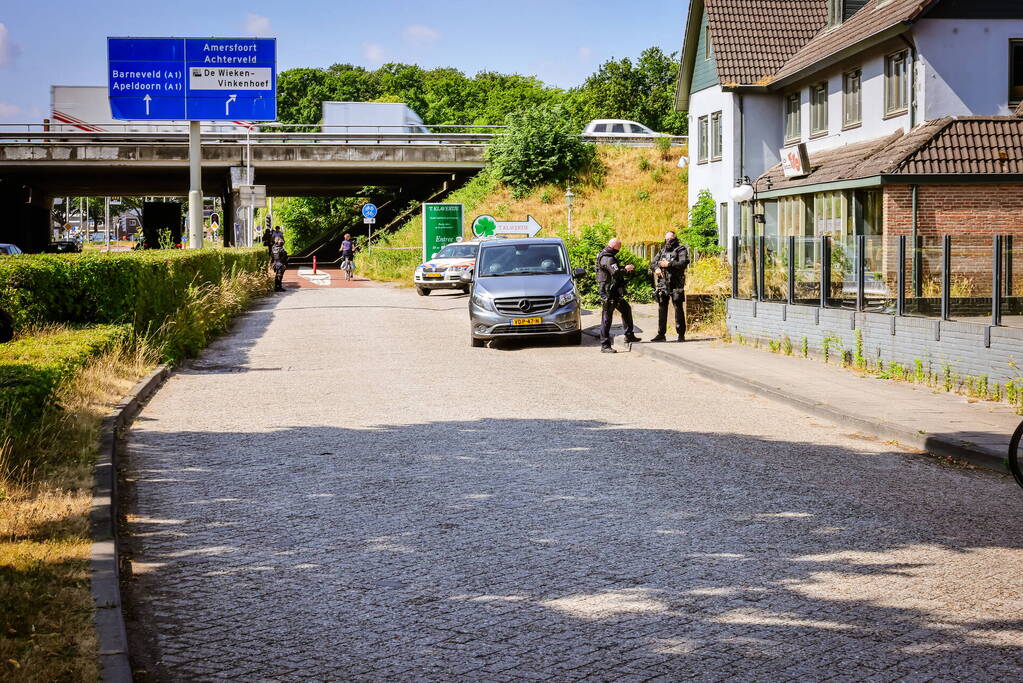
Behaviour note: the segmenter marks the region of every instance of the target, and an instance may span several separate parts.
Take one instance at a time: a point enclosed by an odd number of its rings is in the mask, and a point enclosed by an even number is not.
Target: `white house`
[[[689,113],[690,137],[689,204],[703,188],[711,192],[717,205],[721,242],[730,235],[830,236],[842,243],[857,235],[925,234],[987,227],[991,231],[1023,233],[1023,120],[1013,116],[1023,97],[1023,2],[1012,0],[690,0],[675,106]],[[751,204],[733,201],[730,191],[743,176],[755,180],[766,224],[754,234]],[[786,173],[779,163],[792,152],[795,161],[810,161],[807,168]],[[967,203],[976,210],[971,215],[958,210]]]

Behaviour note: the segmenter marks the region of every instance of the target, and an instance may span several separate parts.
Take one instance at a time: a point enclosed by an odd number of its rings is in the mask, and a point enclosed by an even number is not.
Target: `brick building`
[[[705,188],[715,197],[722,244],[732,235],[811,238],[828,235],[841,250],[849,250],[858,235],[870,238],[872,269],[881,270],[893,237],[905,234],[924,240],[951,232],[961,247],[995,233],[1023,236],[1023,123],[1014,113],[1023,98],[1023,3],[1007,0],[691,0],[675,104],[689,113],[691,141],[690,202]],[[747,176],[759,191],[757,206],[736,199],[731,189]],[[753,215],[764,215],[764,223],[754,225]]]

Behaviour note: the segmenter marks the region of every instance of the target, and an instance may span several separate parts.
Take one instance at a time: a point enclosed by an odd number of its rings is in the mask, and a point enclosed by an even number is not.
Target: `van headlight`
[[[559,307],[565,306],[575,300],[575,296],[574,291],[570,290],[558,296],[557,303]]]
[[[472,302],[477,306],[485,310],[496,312],[493,299],[479,291],[475,291],[472,297]]]

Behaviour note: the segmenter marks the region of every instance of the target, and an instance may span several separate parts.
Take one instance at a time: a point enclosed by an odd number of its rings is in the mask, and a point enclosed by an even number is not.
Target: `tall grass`
[[[127,339],[93,359],[59,387],[38,425],[16,443],[7,438],[0,447],[0,630],[0,679],[21,681],[98,680],[99,673],[87,568],[91,543],[88,518],[91,500],[91,474],[102,418],[159,360],[177,361],[200,350],[214,336],[227,328],[232,317],[248,306],[254,298],[272,291],[270,275],[241,273],[217,283],[188,288],[177,312],[152,335]]]
[[[158,359],[153,349],[127,341],[96,358],[61,388],[33,436],[32,451],[39,462],[47,463],[46,468],[30,467],[27,459],[12,460],[12,444],[8,441],[0,451],[0,629],[0,679],[25,681],[98,680],[98,663],[95,636],[92,627],[92,603],[89,588],[88,562],[90,553],[89,514],[91,499],[91,470],[102,417]]]

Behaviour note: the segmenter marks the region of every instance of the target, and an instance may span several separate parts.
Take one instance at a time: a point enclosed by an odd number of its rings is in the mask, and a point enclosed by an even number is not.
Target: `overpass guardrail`
[[[299,124],[272,124],[270,132],[257,127],[231,126],[229,130],[217,123],[202,127],[203,144],[238,144],[261,145],[303,144],[364,145],[369,144],[416,145],[481,145],[504,133],[505,126],[436,125],[430,133],[409,133],[406,126],[347,126],[345,131],[309,131],[310,126]],[[163,124],[125,124],[122,130],[110,130],[110,124],[81,124],[98,130],[67,130],[68,124],[0,124],[0,144],[52,144],[56,143],[109,145],[113,143],[162,144],[188,144],[188,128]],[[648,137],[615,137],[579,135],[584,141],[600,144],[617,144],[629,146],[653,146],[654,140]],[[688,145],[688,136],[671,136],[673,146]],[[394,132],[380,132],[385,128],[402,129]]]

